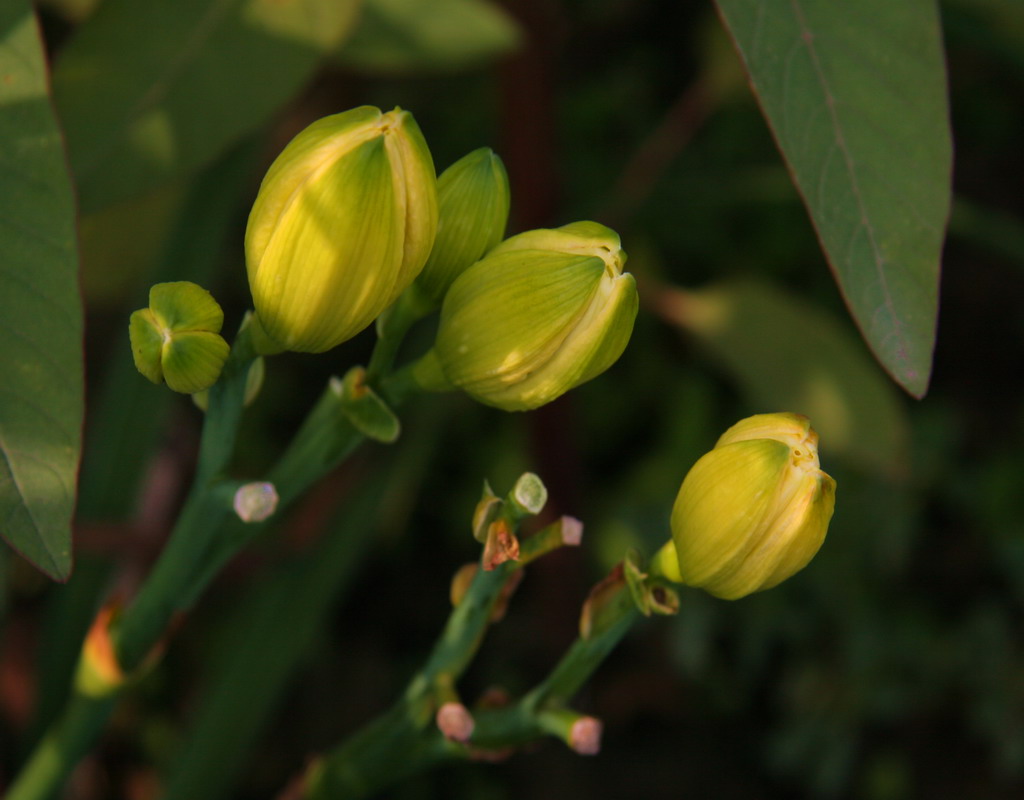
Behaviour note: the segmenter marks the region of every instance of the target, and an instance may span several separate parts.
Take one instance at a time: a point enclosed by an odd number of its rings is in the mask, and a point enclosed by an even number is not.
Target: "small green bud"
[[[773,587],[806,566],[823,543],[834,508],[836,482],[820,469],[817,449],[818,437],[804,416],[786,413],[755,415],[734,425],[719,439],[714,449],[697,461],[684,480],[673,508],[671,524],[678,574],[671,569],[671,559],[659,560],[668,578],[705,589],[712,594],[728,600]]]
[[[209,292],[194,283],[186,282],[158,283],[151,288],[148,308],[135,311],[130,318],[129,333],[135,364],[140,373],[154,383],[166,382],[167,386],[177,392],[192,394],[206,390],[217,381],[229,352],[229,345],[219,334],[223,324],[223,312]]]
[[[387,113],[367,105],[319,120],[298,134],[268,169],[249,217],[245,238],[247,268],[254,304],[263,332],[284,349],[306,352],[325,352],[366,328],[418,275],[431,251],[437,226],[436,180],[430,152],[411,114],[398,108]]]
[[[532,230],[505,240],[458,277],[445,296],[436,343],[416,377],[426,388],[446,388],[437,378],[462,389],[481,402],[509,411],[538,408],[604,371],[619,358],[629,340],[639,303],[633,276],[622,271],[626,256],[614,231],[594,222],[578,222],[555,229]]]
[[[509,213],[510,197],[508,177],[501,159],[489,148],[479,148],[449,166],[438,178],[438,202],[439,210],[437,236],[427,262],[417,280],[417,287],[438,307],[452,282],[467,268],[500,242],[504,235]]]

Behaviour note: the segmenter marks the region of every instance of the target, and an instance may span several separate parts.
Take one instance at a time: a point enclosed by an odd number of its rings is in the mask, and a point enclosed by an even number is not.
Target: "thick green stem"
[[[54,797],[76,764],[90,749],[94,740],[102,729],[116,701],[116,695],[98,698],[74,694],[58,723],[52,726],[36,747],[30,759],[25,765],[6,795],[7,800],[49,800]]]
[[[115,640],[119,666],[129,675],[137,668],[160,639],[174,614],[185,607],[184,599],[193,578],[202,568],[211,541],[220,531],[226,519],[233,514],[232,500],[239,483],[231,482],[213,486],[189,497],[179,517],[171,537],[159,560],[121,620],[116,623]]]
[[[340,380],[332,379],[303,423],[287,449],[267,475],[267,480],[275,485],[282,507],[289,504],[314,482],[344,461],[365,438],[345,417],[342,408]]]
[[[210,391],[209,409],[204,421],[197,476],[165,550],[133,603],[125,611],[112,632],[119,666],[129,675],[139,667],[163,635],[172,617],[192,594],[191,585],[201,569],[210,544],[233,514],[232,497],[237,484],[215,482],[227,465],[233,450],[242,413],[246,376],[254,355],[247,330],[242,328],[220,379]],[[79,759],[85,754],[102,728],[120,693],[117,689],[101,701],[74,692],[64,712],[41,741],[13,786],[22,800],[49,798],[55,794]]]
[[[117,623],[114,639],[119,666],[128,675],[137,669],[162,636],[200,566],[210,541],[231,511],[234,485],[214,483],[214,478],[223,471],[232,452],[241,415],[246,375],[254,356],[247,333],[242,329],[218,383],[211,389],[209,411],[204,421],[197,476],[168,544],[136,599]],[[53,796],[98,735],[116,702],[120,692],[116,690],[99,700],[75,691],[61,716],[36,747],[29,761],[15,782],[10,795],[25,800],[44,800]]]
[[[242,327],[219,381],[210,391],[208,409],[204,422],[196,478],[170,539],[157,564],[135,600],[117,623],[113,635],[119,666],[129,675],[141,666],[165,632],[175,613],[190,606],[224,563],[256,535],[263,525],[242,523],[233,510],[233,494],[240,484],[219,481],[233,453],[242,414],[247,372],[256,355],[248,327]],[[115,690],[101,702],[75,692],[64,712],[37,747],[13,788],[20,800],[45,800],[53,796],[98,735],[121,691]],[[332,404],[329,387],[270,476],[277,485],[282,508],[320,477],[343,461],[363,439]],[[416,389],[408,370],[401,371],[381,382],[380,392],[387,401],[396,405]],[[397,350],[397,340],[388,346]]]
[[[355,429],[344,415],[340,395],[340,383],[332,380],[321,396],[287,449],[267,475],[267,480],[274,485],[279,497],[279,509],[285,508],[315,482],[342,463],[365,439],[364,435]],[[257,537],[276,517],[258,523],[245,523],[231,515],[206,556],[202,570],[195,577],[187,595],[189,605],[227,562],[242,548]],[[395,409],[418,389],[408,368],[392,374],[380,384],[380,394]]]
[[[175,612],[183,607],[183,599],[189,592],[191,581],[200,570],[212,540],[232,512],[233,495],[239,484],[215,482],[224,471],[233,452],[241,418],[248,370],[255,357],[248,326],[242,326],[220,379],[210,390],[208,410],[204,422],[196,477],[167,545],[139,594],[117,625],[115,644],[120,666],[128,675],[137,668],[162,635]]]
[[[246,324],[239,332],[219,380],[209,391],[208,408],[204,421],[196,476],[193,485],[192,492],[201,491],[224,471],[233,453],[243,410],[248,371],[256,356],[250,333],[252,328]]]
[[[395,303],[381,315],[377,322],[377,330],[378,338],[367,369],[367,382],[376,383],[383,376],[390,372],[406,334],[413,324],[427,315],[434,309],[433,303],[419,291],[418,287],[415,283],[406,289]]]

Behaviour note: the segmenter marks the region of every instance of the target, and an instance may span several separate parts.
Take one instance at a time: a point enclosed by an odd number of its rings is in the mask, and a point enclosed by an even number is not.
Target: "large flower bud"
[[[321,119],[299,133],[276,159],[265,176],[247,223],[245,246],[249,282],[261,329],[283,349],[321,353],[347,340],[369,325],[417,276],[430,253],[437,225],[436,179],[429,150],[411,114],[399,109],[383,114],[379,109],[366,106]]]
[[[459,276],[445,296],[433,358],[447,382],[462,389],[481,402],[509,411],[537,408],[601,373],[617,360],[628,342],[639,305],[633,276],[622,271],[626,259],[616,232],[594,222],[578,222],[558,228],[528,231],[504,241]]]
[[[719,598],[734,599],[774,586],[805,567],[823,543],[834,508],[835,481],[820,469],[817,448],[818,437],[804,416],[786,413],[755,415],[732,426],[717,442],[715,448],[698,460],[684,480],[672,511],[671,526],[679,572],[676,576],[666,569],[667,576],[705,589]]]
[[[417,285],[436,307],[441,304],[445,294],[455,278],[502,240],[509,216],[510,196],[508,177],[501,159],[489,148],[484,147],[471,152],[447,168],[439,177],[437,182],[439,211],[437,236],[427,262],[417,280]]]

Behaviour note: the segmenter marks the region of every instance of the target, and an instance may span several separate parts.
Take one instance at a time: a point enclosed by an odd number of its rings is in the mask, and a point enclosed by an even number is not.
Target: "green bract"
[[[685,478],[674,505],[671,524],[679,574],[668,572],[668,577],[704,589],[721,598],[735,599],[776,585],[804,567],[821,547],[834,509],[835,481],[820,469],[817,448],[818,437],[805,417],[791,413],[755,415],[734,425],[718,441],[714,449],[699,459]]]
[[[136,367],[145,377],[155,383],[165,382],[174,391],[191,394],[207,389],[217,381],[229,352],[229,344],[218,334],[223,324],[223,312],[208,291],[190,281],[155,284],[150,291],[148,308],[137,310],[131,315],[129,329],[131,344]]]
[[[461,388],[479,401],[506,410],[536,409],[604,371],[618,359],[628,342],[639,305],[633,276],[622,271],[626,259],[616,232],[594,222],[577,222],[554,230],[540,229],[514,236],[498,245],[456,279],[444,299],[437,338],[431,358],[448,383]]]
[[[489,148],[481,148],[468,154],[453,164],[440,175],[437,182],[439,211],[437,236],[427,262],[417,280],[417,285],[435,306],[440,305],[446,292],[456,277],[501,241],[507,224],[510,201],[508,177],[501,159]]]
[[[307,352],[323,352],[352,337],[371,323],[417,277],[431,250],[437,226],[436,180],[430,152],[411,114],[399,109],[386,113],[368,105],[322,119],[300,132],[276,159],[265,176],[248,220],[245,241],[247,268],[255,308],[263,331],[284,349]]]

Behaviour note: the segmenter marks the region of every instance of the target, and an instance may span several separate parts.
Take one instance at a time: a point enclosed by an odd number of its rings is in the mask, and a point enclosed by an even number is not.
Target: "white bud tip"
[[[547,490],[540,478],[532,473],[524,473],[515,484],[513,495],[517,503],[530,514],[537,514],[542,510],[547,501]]]
[[[436,715],[436,723],[438,728],[449,741],[464,742],[468,741],[475,727],[475,723],[471,714],[463,704],[456,702],[447,702],[441,706]]]
[[[277,492],[273,484],[264,482],[254,482],[242,486],[235,493],[233,506],[236,513],[243,522],[260,522],[266,520],[275,512],[279,499]]]
[[[596,755],[600,750],[601,737],[603,728],[601,721],[593,717],[582,717],[573,724],[570,734],[570,746],[577,753],[583,755]]]
[[[581,542],[583,533],[583,523],[579,520],[573,517],[567,516],[561,517],[561,530],[563,543],[567,546],[579,546]]]

